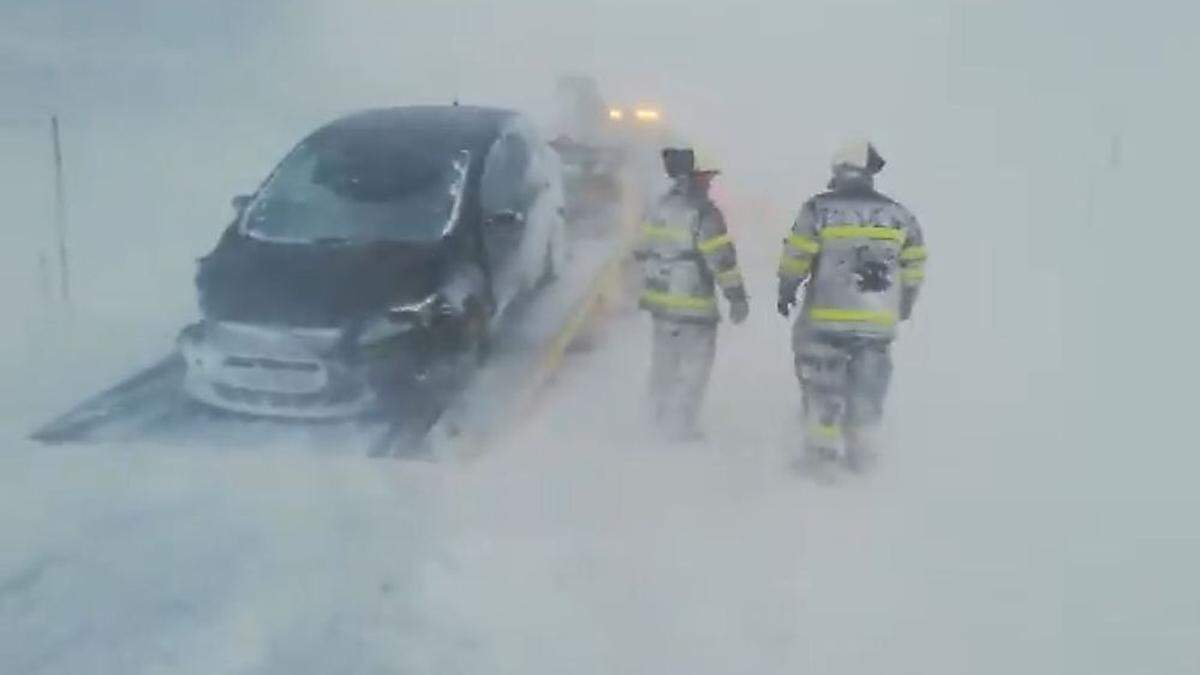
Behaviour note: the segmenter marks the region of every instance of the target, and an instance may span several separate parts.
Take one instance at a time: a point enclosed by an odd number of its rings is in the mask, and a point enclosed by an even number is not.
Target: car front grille
[[[217,393],[223,398],[231,402],[242,403],[251,405],[293,409],[345,404],[352,402],[363,395],[365,388],[352,386],[330,387],[319,392],[307,393],[288,393],[259,391],[220,383],[214,385]]]
[[[229,356],[224,359],[224,366],[234,368],[260,368],[264,370],[294,372],[314,373],[320,370],[320,365],[310,361],[290,361],[261,357]]]

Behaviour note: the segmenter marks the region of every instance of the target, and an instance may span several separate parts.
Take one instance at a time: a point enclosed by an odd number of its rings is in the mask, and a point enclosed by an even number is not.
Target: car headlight
[[[640,108],[634,111],[634,114],[637,120],[643,122],[658,122],[661,118],[661,114],[657,109],[649,108]]]
[[[359,334],[358,341],[360,345],[378,343],[398,336],[413,330],[428,328],[439,318],[453,314],[453,308],[436,292],[416,302],[396,304],[388,308],[382,315],[374,317],[366,322]]]
[[[424,327],[430,326],[437,318],[449,315],[453,313],[452,309],[439,293],[433,293],[417,302],[394,305],[387,310],[387,316],[391,321],[403,324],[410,324],[415,323]]]

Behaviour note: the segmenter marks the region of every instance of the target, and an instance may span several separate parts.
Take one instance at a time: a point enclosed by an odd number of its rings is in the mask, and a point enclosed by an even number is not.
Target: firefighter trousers
[[[793,335],[794,366],[803,394],[806,445],[822,446],[830,450],[844,449],[869,451],[874,443],[874,433],[882,419],[892,372],[889,340],[814,331],[799,323]]]
[[[683,321],[656,317],[653,321],[653,341],[651,359],[650,392],[652,420],[659,431],[671,438],[685,440],[696,437],[699,433],[698,419],[715,357],[717,324],[708,322]]]

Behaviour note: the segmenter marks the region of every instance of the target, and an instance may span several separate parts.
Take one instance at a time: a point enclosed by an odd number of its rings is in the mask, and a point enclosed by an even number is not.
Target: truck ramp
[[[119,444],[146,443],[202,447],[215,450],[261,447],[298,447],[318,453],[426,458],[470,457],[480,453],[490,440],[518,422],[563,362],[563,356],[582,330],[598,319],[620,288],[616,281],[626,248],[617,238],[606,241],[580,241],[574,246],[568,272],[510,308],[492,338],[488,358],[458,389],[439,401],[414,392],[395,417],[316,421],[251,417],[213,409],[191,400],[181,388],[186,366],[180,353],[172,353],[124,381],[89,398],[32,433],[32,439],[48,444]]]

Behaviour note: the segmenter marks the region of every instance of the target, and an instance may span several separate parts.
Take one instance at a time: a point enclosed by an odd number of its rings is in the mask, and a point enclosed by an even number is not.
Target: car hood
[[[197,282],[202,313],[210,320],[303,327],[343,327],[395,304],[418,301],[438,289],[446,255],[447,243],[423,244],[384,242],[357,244],[279,243],[233,234],[224,237],[216,249],[200,261]]]

